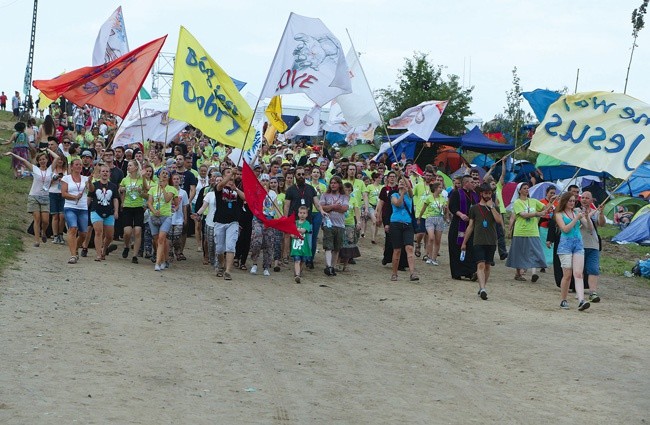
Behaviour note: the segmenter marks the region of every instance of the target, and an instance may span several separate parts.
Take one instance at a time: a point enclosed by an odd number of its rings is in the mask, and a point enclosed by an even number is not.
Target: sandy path
[[[190,248],[187,262],[173,264],[172,269],[158,274],[148,261],[135,266],[113,254],[105,263],[92,262],[92,255],[73,266],[66,265],[67,249],[52,244],[28,249],[2,279],[0,287],[0,424],[164,424],[244,424],[545,423],[642,423],[650,420],[650,335],[648,323],[650,292],[625,280],[605,279],[602,287],[603,302],[580,314],[572,298],[572,310],[560,311],[557,287],[544,274],[539,284],[512,281],[512,273],[499,263],[492,276],[487,303],[477,299],[475,283],[450,281],[446,260],[438,269],[418,264],[423,278],[419,284],[408,283],[403,272],[398,283],[389,282],[390,272],[379,265],[379,248],[363,241],[364,256],[352,270],[330,279],[319,268],[309,272],[301,285],[293,284],[288,269],[267,278],[237,271],[232,282],[217,279]]]

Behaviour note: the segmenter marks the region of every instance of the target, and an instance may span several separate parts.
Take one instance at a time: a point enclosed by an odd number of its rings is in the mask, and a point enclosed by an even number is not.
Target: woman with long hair
[[[12,152],[7,152],[5,156],[11,156],[15,159],[21,161],[25,167],[31,171],[33,179],[28,198],[28,213],[32,214],[34,222],[34,246],[39,247],[41,240],[44,244],[47,240],[46,232],[49,225],[49,214],[50,206],[49,189],[51,185],[53,175],[52,166],[48,166],[48,152],[39,152],[36,156],[35,161],[37,165],[34,165],[27,160],[18,156]],[[55,158],[59,158],[56,153],[49,151]]]
[[[443,189],[440,183],[436,182],[430,185],[431,192],[423,201],[418,221],[424,220],[428,240],[426,246],[426,263],[431,265],[438,266],[439,264],[437,260],[440,250],[442,235],[445,224],[444,218],[446,213],[447,205],[447,199],[441,195]]]
[[[15,179],[22,177],[25,164],[29,164],[25,170],[31,170],[32,164],[29,162],[30,158],[28,137],[25,132],[26,126],[24,122],[17,122],[14,126],[15,131],[12,135],[10,139],[2,144],[12,144],[12,167]]]
[[[567,298],[571,277],[575,279],[575,289],[579,301],[578,310],[583,311],[590,307],[590,303],[584,299],[584,283],[583,279],[584,257],[584,250],[580,228],[581,225],[589,229],[591,225],[591,220],[587,219],[580,208],[576,206],[577,201],[577,197],[570,192],[566,192],[561,196],[557,211],[554,216],[555,221],[561,233],[558,245],[557,253],[560,260],[563,274],[560,287],[561,291],[561,299],[560,308],[565,309],[569,308]]]
[[[402,249],[405,249],[410,273],[409,281],[418,281],[419,279],[415,271],[414,240],[414,230],[412,222],[412,214],[414,206],[411,186],[406,177],[401,177],[398,183],[398,191],[391,194],[390,199],[392,206],[392,213],[390,217],[390,229],[389,231],[393,249],[391,281],[397,281],[398,277],[397,273]]]
[[[208,186],[204,187],[198,201],[202,204],[197,211],[191,216],[194,220],[203,224],[203,251],[204,265],[211,264],[216,270],[217,266],[215,256],[215,251],[214,228],[215,224],[214,219],[214,214],[216,210],[216,203],[215,192],[217,184],[221,181],[222,177],[220,173],[215,169],[211,169],[209,176],[209,182]]]
[[[64,245],[63,233],[65,226],[64,208],[65,204],[65,200],[62,196],[61,191],[61,181],[68,173],[68,162],[66,157],[62,155],[56,155],[52,163],[52,182],[49,188],[49,193],[50,207],[49,212],[52,219],[52,231],[54,238],[53,243]]]
[[[169,172],[164,167],[160,172],[158,178],[158,184],[150,188],[148,195],[148,208],[150,212],[149,225],[150,225],[156,257],[154,271],[161,271],[169,267],[168,261],[168,256],[169,248],[167,240],[167,235],[171,229],[172,217],[172,204],[178,196],[178,193],[174,187],[169,184]]]
[[[276,194],[275,201],[277,207],[279,211],[284,211],[285,194],[284,187],[284,178],[269,176],[269,190],[273,190]],[[283,236],[282,232],[276,229],[272,229],[275,233],[273,239],[273,260],[274,266],[273,268],[275,272],[279,272],[281,270],[280,265],[282,254],[282,248]]]
[[[39,128],[38,133],[38,149],[48,148],[48,143],[49,137],[55,137],[56,131],[55,123],[51,115],[47,115]]]
[[[191,213],[195,212],[201,206],[196,204],[200,193],[202,192],[204,188],[209,186],[209,180],[208,171],[209,167],[205,164],[201,164],[199,167],[198,172],[199,175],[194,198],[191,201]],[[197,245],[197,252],[202,252],[203,243],[202,240],[202,228],[201,221],[196,221],[195,224],[195,232],[194,232]]]
[[[67,264],[75,264],[79,261],[78,248],[85,238],[89,221],[87,195],[87,191],[89,182],[89,178],[81,175],[82,163],[80,159],[75,159],[71,161],[69,174],[61,179],[61,195],[65,199],[64,212],[66,223],[68,230],[68,245],[71,256]]]
[[[122,222],[124,226],[124,248],[122,254],[122,258],[128,258],[132,241],[133,243],[133,252],[132,263],[138,264],[138,255],[140,251],[142,238],[142,231],[144,223],[144,206],[148,197],[149,185],[146,179],[142,177],[139,165],[136,160],[130,160],[127,165],[127,176],[120,182],[119,193],[120,191],[122,210]]]
[[[251,260],[253,264],[250,270],[250,274],[257,274],[258,267],[257,260],[261,252],[262,254],[263,275],[270,276],[270,269],[273,258],[276,235],[275,229],[264,225],[257,217],[253,217],[252,222],[251,249],[250,250]],[[270,179],[268,174],[261,174],[259,178],[261,185],[266,189],[267,193],[262,203],[264,216],[268,219],[274,219],[280,214],[274,206],[277,195],[275,191],[270,187]]]
[[[38,145],[37,147],[38,133],[39,128],[40,127],[36,126],[36,121],[34,117],[30,117],[27,122],[25,133],[27,135],[29,147],[32,157],[36,156]]]
[[[516,269],[514,280],[523,281],[527,280],[523,276],[523,272],[527,269],[531,269],[532,274],[531,281],[535,282],[540,278],[535,269],[546,267],[546,262],[539,234],[538,222],[540,217],[546,215],[552,206],[551,204],[546,206],[536,199],[529,197],[529,184],[525,182],[518,185],[516,191],[517,198],[514,202],[512,213],[515,217],[512,240],[506,264],[507,267]]]
[[[90,217],[95,236],[94,241],[96,252],[95,262],[104,260],[107,253],[107,250],[113,239],[114,226],[119,214],[119,201],[118,186],[109,181],[110,175],[110,168],[106,165],[100,165],[95,170],[93,178],[99,177],[97,181],[90,180],[88,197],[90,200]]]
[[[148,199],[148,191],[144,198],[143,235],[141,249],[138,255],[155,262],[155,257],[153,249],[153,244],[151,230],[149,225],[150,211],[147,207]],[[143,180],[149,189],[154,185],[157,184],[157,177],[154,170],[154,168],[151,164],[143,167],[142,176]]]
[[[338,263],[338,255],[343,245],[345,229],[345,214],[349,207],[349,197],[345,194],[341,178],[337,176],[333,176],[330,180],[327,190],[320,198],[320,204],[323,210],[328,215],[324,217],[323,234],[323,248],[325,252],[325,260],[326,266],[323,272],[329,276],[336,276],[336,270]]]

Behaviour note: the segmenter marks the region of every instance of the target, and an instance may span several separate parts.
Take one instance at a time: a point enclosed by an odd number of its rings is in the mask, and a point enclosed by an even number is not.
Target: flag
[[[336,100],[340,107],[347,123],[352,127],[365,126],[372,124],[379,125],[382,121],[380,116],[372,93],[360,63],[358,54],[352,46],[346,57],[349,68],[349,73],[352,89],[351,93],[338,96]]]
[[[304,93],[318,105],[322,106],[341,94],[350,93],[352,89],[348,72],[348,66],[340,42],[329,30],[320,19],[306,17],[291,13],[261,93],[260,98],[271,98],[281,94]]]
[[[340,104],[338,103],[339,97],[331,103],[330,111],[328,121],[323,126],[324,130],[345,135],[345,140],[350,144],[354,144],[358,139],[367,140],[374,140],[374,134],[377,124],[375,123],[367,123],[367,124],[354,127],[350,126],[343,114]]]
[[[448,101],[441,101],[434,100],[423,102],[417,106],[409,108],[402,113],[399,117],[390,120],[388,128],[395,129],[406,129],[424,140],[428,140],[443,113]]]
[[[186,123],[168,118],[168,112],[169,104],[160,100],[142,100],[138,109],[138,103],[133,103],[131,109],[122,122],[118,129],[112,144],[113,147],[130,145],[136,143],[142,143],[143,140],[148,140],[168,143],[186,127]]]
[[[285,133],[285,138],[290,139],[299,136],[318,136],[320,129],[320,121],[321,107],[315,104],[310,111],[301,119],[297,122]]]
[[[271,125],[269,125],[264,133],[264,137],[267,141],[269,144],[273,144],[275,140],[275,137],[277,133],[277,130]]]
[[[139,91],[139,95],[140,99],[145,100],[151,100],[152,98],[148,91],[143,87],[141,87]]]
[[[119,6],[102,26],[99,31],[94,47],[92,59],[92,66],[98,66],[110,62],[120,57],[129,52],[128,39],[127,40],[125,25],[121,6]]]
[[[650,153],[650,105],[624,94],[607,92],[585,92],[572,95],[563,95],[549,107],[543,120],[537,128],[529,147],[534,151],[560,159],[572,165],[595,172],[606,172],[618,178],[625,179],[633,172]]]
[[[287,125],[282,119],[282,107],[281,100],[280,96],[274,96],[271,100],[265,111],[265,116],[269,119],[269,123],[279,132],[282,133],[287,130]]]
[[[264,214],[263,207],[264,201],[268,194],[266,190],[261,184],[247,162],[243,162],[242,171],[242,179],[243,187],[248,207],[255,217],[259,219],[266,226],[279,230],[283,232],[303,239],[296,226],[294,214],[288,217],[283,216],[276,219],[268,219]]]
[[[61,75],[51,80],[34,80],[33,85],[50,99],[62,96],[79,106],[92,105],[119,116],[123,118],[127,114],[151,68],[167,36],[165,36],[150,42],[115,60],[105,64],[93,67],[85,67]]]
[[[254,137],[254,131],[249,131],[254,112],[239,92],[233,81],[226,73],[209,55],[193,36],[181,25],[175,63],[169,113],[170,117],[186,122],[201,130],[204,134],[226,145],[242,148],[246,144],[250,145]],[[248,143],[244,142],[248,131]]]
[[[41,92],[40,91],[38,96],[39,100],[38,108],[43,110],[47,109],[49,105],[53,103],[56,100],[51,99],[46,96]]]

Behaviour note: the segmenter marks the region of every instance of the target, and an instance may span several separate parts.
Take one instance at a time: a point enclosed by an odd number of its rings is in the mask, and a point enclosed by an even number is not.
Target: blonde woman
[[[89,221],[87,191],[89,182],[89,178],[81,175],[82,163],[80,159],[73,159],[70,165],[70,174],[61,178],[61,195],[65,199],[64,212],[66,223],[68,230],[68,245],[71,255],[68,264],[75,264],[79,261],[78,248],[85,238]]]
[[[121,181],[119,190],[122,201],[122,221],[124,225],[124,248],[122,254],[122,258],[128,258],[132,241],[134,249],[133,252],[132,263],[137,264],[138,260],[137,256],[140,251],[142,239],[142,231],[144,223],[144,206],[147,201],[150,186],[146,179],[141,174],[139,165],[136,160],[130,160],[127,166],[127,176]]]

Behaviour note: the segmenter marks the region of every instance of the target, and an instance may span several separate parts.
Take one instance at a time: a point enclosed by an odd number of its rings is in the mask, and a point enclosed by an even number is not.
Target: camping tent
[[[438,169],[443,170],[446,174],[450,174],[460,169],[463,165],[469,168],[469,164],[453,147],[449,146],[442,146],[435,158],[433,163]]]
[[[361,156],[365,157],[369,156],[370,157],[374,156],[379,150],[372,144],[362,143],[354,146],[344,148],[341,152],[342,157],[349,158],[354,152]]]
[[[616,207],[621,206],[625,207],[629,211],[635,212],[647,205],[647,201],[640,199],[627,196],[621,196],[610,200],[604,207],[604,213],[607,218],[612,219],[616,211]]]
[[[650,214],[650,204],[648,204],[640,209],[633,217],[632,220],[633,221],[639,218],[641,215],[646,214]]]
[[[510,151],[515,149],[514,145],[503,144],[495,142],[483,135],[477,125],[474,128],[461,137],[461,145],[462,149],[484,153],[506,151]]]
[[[460,146],[461,142],[461,138],[459,137],[445,135],[434,130],[428,139],[424,140],[417,136],[411,133],[397,143],[393,142],[407,133],[389,136],[390,142],[383,142],[380,148],[378,155],[387,152],[390,160],[394,162],[393,154],[390,145],[392,143],[396,154],[399,158],[402,152],[406,153],[406,157],[411,159],[415,157],[416,143],[435,143],[453,146]]]
[[[471,164],[480,167],[490,168],[495,162],[496,161],[486,154],[480,154],[473,158]]]
[[[634,171],[630,177],[615,193],[625,194],[633,197],[637,197],[644,191],[648,190],[650,187],[650,161],[645,161]]]
[[[644,214],[631,223],[617,235],[612,238],[612,242],[623,243],[638,243],[644,245],[650,245],[650,214]]]

